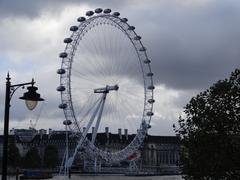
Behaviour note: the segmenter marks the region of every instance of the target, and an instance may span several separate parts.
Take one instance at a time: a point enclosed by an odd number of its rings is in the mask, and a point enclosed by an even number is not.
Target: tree
[[[9,143],[8,148],[8,162],[9,166],[10,166],[14,168],[18,167],[19,165],[20,167],[21,157],[19,151],[19,150],[16,145],[14,141],[13,143]]]
[[[174,130],[181,136],[182,143],[184,148],[182,153],[183,173],[186,174],[185,179],[217,179],[215,180],[224,179],[240,179],[240,70],[236,69],[231,75],[229,79],[221,80],[205,91],[192,98],[185,108],[185,117],[180,117],[178,122],[179,124],[179,128]]]
[[[54,146],[49,145],[49,146],[46,147],[44,154],[44,166],[50,168],[55,168],[58,164],[58,151],[56,147]]]
[[[35,168],[39,168],[41,164],[41,159],[38,152],[37,148],[33,147],[27,152],[27,153],[24,158],[24,167],[26,168],[30,168],[34,169]]]

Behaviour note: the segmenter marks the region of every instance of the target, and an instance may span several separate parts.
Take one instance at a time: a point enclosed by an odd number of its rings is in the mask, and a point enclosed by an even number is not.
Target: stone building
[[[138,153],[140,158],[137,159],[138,166],[141,171],[148,172],[160,173],[164,171],[170,174],[177,173],[179,172],[178,163],[179,165],[180,141],[179,137],[175,136],[157,136],[147,135],[145,140]],[[37,133],[33,133],[32,137],[29,136],[28,130],[25,136],[22,129],[20,134],[16,132],[20,132],[15,130],[16,133],[12,133],[11,137],[14,137],[17,146],[20,152],[21,156],[25,155],[31,147],[36,147],[39,151],[40,157],[43,157],[45,148],[49,145],[55,146],[58,149],[59,159],[61,161],[64,155],[66,148],[66,131],[56,131],[50,130],[48,134],[47,134],[46,130],[40,129]],[[123,134],[121,129],[118,130],[118,134],[113,134],[109,132],[109,128],[105,128],[105,132],[97,134],[96,141],[95,143],[99,148],[110,151],[117,151],[122,149],[126,146],[132,141],[136,134],[128,134],[128,130],[126,128]],[[77,142],[77,138],[69,134],[69,151],[73,152]],[[80,166],[80,171],[84,164],[83,159],[77,159],[74,165]],[[128,161],[119,165],[126,167],[125,168],[129,165],[129,161]],[[0,146],[2,146],[2,138],[0,135]],[[91,132],[87,135],[90,140],[91,138]],[[2,156],[1,150],[0,155]]]

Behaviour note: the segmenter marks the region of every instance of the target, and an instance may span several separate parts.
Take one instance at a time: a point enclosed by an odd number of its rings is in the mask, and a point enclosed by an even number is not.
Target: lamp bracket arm
[[[11,87],[10,90],[10,99],[11,101],[12,97],[16,91],[16,90],[20,88],[22,86],[19,86],[15,87]]]
[[[16,91],[18,89],[21,87],[25,88],[23,87],[26,85],[32,85],[32,86],[36,83],[33,81],[31,82],[18,84],[10,85],[10,101],[13,95]]]
[[[21,87],[27,85],[34,85],[35,83],[36,82],[32,81],[27,83],[15,84],[10,86],[11,88],[14,87],[19,87],[17,86]]]

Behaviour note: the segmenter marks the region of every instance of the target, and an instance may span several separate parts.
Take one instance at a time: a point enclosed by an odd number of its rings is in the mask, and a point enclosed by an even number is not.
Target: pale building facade
[[[162,171],[169,171],[170,174],[176,173],[179,171],[180,151],[180,141],[179,137],[175,136],[154,136],[148,135],[145,139],[144,143],[139,150],[138,167],[143,171],[149,171],[153,172],[158,173]],[[56,131],[50,130],[48,134],[46,130],[41,129],[30,138],[28,130],[25,136],[22,129],[20,132],[22,133],[16,133],[11,135],[15,140],[15,142],[20,152],[21,156],[25,155],[31,147],[36,147],[39,151],[40,157],[43,157],[45,148],[49,145],[55,146],[58,150],[59,160],[59,164],[60,164],[65,152],[66,148],[66,135],[65,131]],[[95,144],[100,148],[106,150],[113,151],[117,151],[122,149],[130,143],[135,136],[135,134],[129,134],[127,129],[123,130],[123,134],[121,129],[118,130],[118,134],[113,134],[109,132],[109,128],[106,128],[104,133],[98,133]],[[77,142],[77,139],[69,134],[69,149],[70,153],[73,152]],[[78,159],[76,164],[83,167],[84,161],[82,158]],[[0,146],[2,146],[2,138],[0,135]],[[122,163],[124,167],[130,162]],[[88,138],[91,139],[91,134],[92,133],[88,134]],[[2,158],[2,154],[0,150],[0,154]]]

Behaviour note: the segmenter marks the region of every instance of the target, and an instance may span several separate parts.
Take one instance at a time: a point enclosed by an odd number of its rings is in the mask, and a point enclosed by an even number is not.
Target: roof
[[[112,143],[119,143],[128,144],[133,140],[136,135],[137,134],[129,134],[127,138],[126,137],[125,135],[122,135],[120,139],[120,137],[119,134],[116,134],[108,133],[108,139],[106,133],[98,133],[96,137],[96,144],[100,145],[104,145],[107,143],[111,144]],[[15,140],[20,143],[38,143],[41,141],[49,142],[59,140],[65,141],[66,135],[67,134],[64,133],[60,134],[44,134],[42,135],[38,134],[33,137],[31,141],[24,141],[23,138],[18,137],[20,136],[15,136]],[[145,143],[149,143],[166,144],[180,144],[180,138],[177,136],[157,136],[147,135],[145,139]],[[72,141],[77,141],[77,137],[71,137],[71,133],[69,136]],[[87,136],[88,139],[91,140],[91,133],[88,133]],[[2,141],[3,136],[0,136],[0,141]]]

